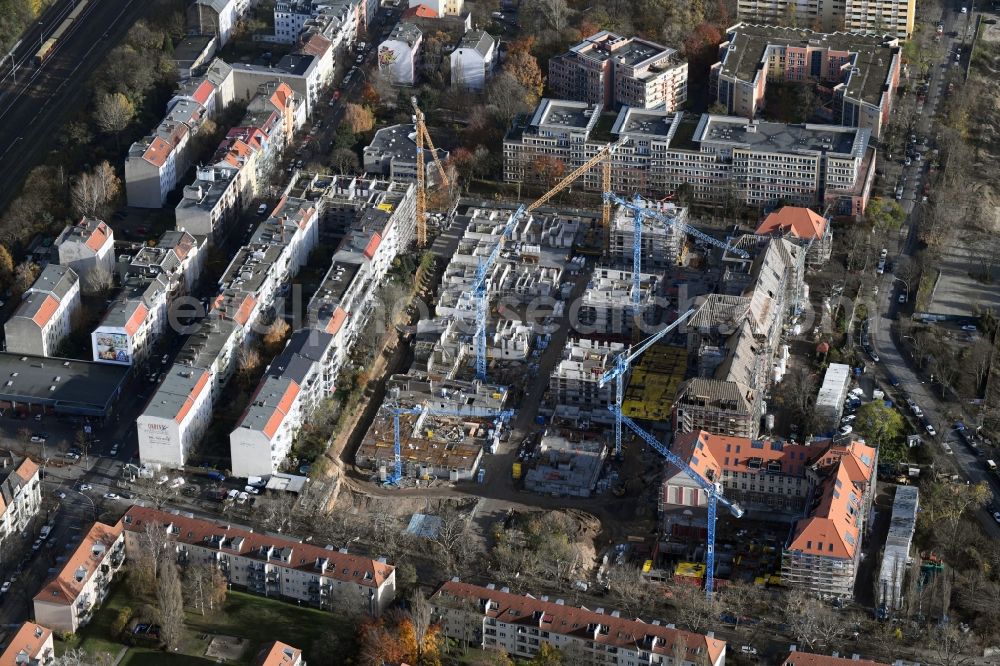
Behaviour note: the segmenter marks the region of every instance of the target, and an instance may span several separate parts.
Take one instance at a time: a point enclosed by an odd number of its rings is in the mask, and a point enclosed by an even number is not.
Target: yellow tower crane
[[[414,119],[416,139],[416,156],[417,160],[416,171],[417,188],[416,213],[416,222],[417,242],[419,247],[425,247],[427,243],[426,212],[426,179],[424,149],[425,145],[429,148],[434,162],[441,175],[442,186],[446,188],[450,187],[450,181],[442,164],[438,157],[437,151],[425,124],[425,117],[418,105],[417,99],[415,96],[410,98],[414,111]]]

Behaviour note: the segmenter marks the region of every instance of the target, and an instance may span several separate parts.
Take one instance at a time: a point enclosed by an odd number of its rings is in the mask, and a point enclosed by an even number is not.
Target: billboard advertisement
[[[95,331],[93,335],[94,361],[130,365],[132,361],[131,346],[129,338],[125,333],[117,333],[102,331]]]

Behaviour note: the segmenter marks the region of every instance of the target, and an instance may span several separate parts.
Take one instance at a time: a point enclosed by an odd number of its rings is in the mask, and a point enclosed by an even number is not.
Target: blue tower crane
[[[743,516],[744,510],[736,503],[724,498],[719,482],[710,482],[650,434],[640,427],[630,418],[621,414],[617,407],[609,406],[611,410],[616,412],[619,419],[671,464],[683,472],[707,493],[707,536],[705,561],[706,565],[706,593],[710,600],[714,589],[716,515],[717,513],[717,503],[721,502],[737,519]]]
[[[622,430],[622,410],[624,377],[630,369],[632,361],[674,329],[695,312],[694,307],[683,314],[675,321],[652,335],[634,347],[616,356],[613,367],[604,373],[599,380],[599,386],[602,387],[612,380],[616,380],[616,389],[614,406],[612,410],[615,415],[615,456],[620,458],[621,452]]]
[[[463,416],[473,416],[475,412],[483,412],[484,408],[466,409],[443,409],[431,408],[424,405],[420,405],[413,407],[401,407],[395,404],[386,403],[382,406],[393,414],[394,468],[385,481],[385,486],[397,485],[402,477],[400,418],[401,414],[421,414]],[[485,409],[495,417],[494,423],[498,425],[505,423],[514,415],[513,410],[499,410]]]
[[[610,191],[605,191],[603,195],[604,201],[620,206],[632,212],[634,221],[633,242],[633,283],[631,296],[633,313],[634,318],[639,316],[641,258],[641,239],[643,218],[655,219],[717,247],[732,252],[745,259],[749,257],[746,252],[708,235],[681,221],[674,216],[646,207],[643,199],[637,193],[630,201],[621,197]]]

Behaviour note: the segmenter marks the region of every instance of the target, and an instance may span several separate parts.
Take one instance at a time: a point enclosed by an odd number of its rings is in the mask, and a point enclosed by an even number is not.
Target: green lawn
[[[243,663],[250,663],[262,647],[275,639],[303,649],[306,659],[321,663],[322,652],[336,651],[341,654],[352,654],[355,623],[342,615],[230,590],[224,610],[205,616],[187,612],[186,636],[179,654],[170,654],[146,648],[132,647],[122,661],[123,665],[146,666],[215,663],[203,657],[212,635],[219,634],[246,638],[250,644],[243,656]],[[59,655],[71,648],[81,648],[93,657],[104,652],[116,655],[124,646],[111,637],[110,627],[121,607],[128,606],[136,613],[144,604],[156,605],[152,599],[133,599],[126,583],[119,582],[91,622],[68,641],[62,641],[56,646]]]

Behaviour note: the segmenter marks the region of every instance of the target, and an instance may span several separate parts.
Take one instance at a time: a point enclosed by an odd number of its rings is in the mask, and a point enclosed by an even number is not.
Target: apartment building
[[[187,17],[188,31],[195,34],[210,35],[215,35],[220,49],[229,41],[239,21],[253,3],[249,0],[196,0],[187,8]]]
[[[184,294],[190,294],[201,273],[207,254],[205,246],[206,240],[204,236],[196,236],[181,230],[168,230],[152,245],[148,244],[140,249],[133,255],[124,255],[120,257],[119,264],[120,279],[127,284],[134,278],[163,276],[167,280],[171,298]]]
[[[549,61],[549,86],[557,98],[580,101],[610,109],[625,106],[641,109],[661,109],[672,112],[682,107],[687,99],[688,65],[680,57],[676,50],[639,38],[621,36],[605,30],[592,35]]]
[[[6,352],[51,357],[67,335],[71,333],[75,316],[81,305],[79,280],[74,270],[65,266],[49,263],[41,272],[30,288],[24,294],[21,302],[11,317],[4,325]]]
[[[833,446],[816,464],[825,476],[815,495],[807,516],[796,523],[792,535],[782,552],[782,581],[785,586],[803,589],[818,595],[848,598],[852,597],[861,555],[865,521],[869,514],[874,493],[877,449],[855,441],[846,444]]]
[[[394,26],[389,36],[379,44],[377,52],[378,71],[386,71],[391,81],[398,85],[414,85],[417,80],[418,64],[421,46],[423,38],[421,30],[415,24],[399,22]]]
[[[720,281],[720,291],[707,296],[687,324],[689,352],[697,359],[697,376],[684,382],[679,389],[673,409],[675,429],[685,432],[704,430],[717,433],[755,438],[759,432],[764,411],[764,395],[771,383],[778,357],[781,353],[780,334],[786,317],[800,308],[803,296],[805,251],[784,239],[761,239],[754,235],[731,241],[748,252],[748,260],[725,254],[724,263],[729,264]]]
[[[334,336],[323,331],[306,328],[295,332],[284,349],[269,365],[247,409],[230,436],[232,474],[237,477],[268,476],[278,471],[288,455],[295,437],[301,427],[309,418],[321,400],[332,393],[335,378],[330,371],[336,351],[333,347]]]
[[[456,47],[450,55],[450,77],[452,86],[471,90],[480,91],[484,89],[487,80],[492,74],[497,59],[496,40],[483,30],[471,30],[464,34]]]
[[[306,666],[306,662],[303,658],[301,650],[279,641],[275,641],[262,648],[254,662],[254,666]]]
[[[4,552],[14,552],[16,542],[21,540],[21,533],[29,527],[32,520],[38,514],[41,507],[41,483],[38,465],[29,458],[18,459],[12,454],[0,457],[0,523],[0,548]]]
[[[559,408],[568,406],[590,413],[593,420],[600,422],[608,422],[612,419],[608,407],[613,401],[613,381],[601,387],[599,383],[603,374],[613,368],[615,356],[627,351],[627,346],[619,342],[606,342],[585,338],[568,338],[562,358],[553,369],[549,381],[547,401]]]
[[[674,196],[680,191],[688,193],[694,201],[714,205],[734,199],[754,208],[765,208],[783,202],[831,208],[835,214],[859,215],[867,204],[874,176],[875,151],[870,145],[869,129],[826,125],[790,125],[708,114],[700,115],[622,108],[617,115],[603,115],[600,107],[578,102],[543,99],[533,115],[519,117],[504,139],[504,177],[509,183],[539,180],[541,166],[558,159],[567,171],[582,165],[615,139],[630,139],[611,158],[612,189],[621,192],[642,192],[652,199]],[[601,191],[601,170],[597,166],[579,179],[580,186],[589,191]]]
[[[0,655],[0,666],[44,666],[54,662],[55,656],[52,630],[32,622],[24,622],[20,626],[3,651]]]
[[[849,365],[838,363],[830,363],[827,368],[814,405],[814,412],[817,423],[817,430],[821,432],[835,432],[839,427],[842,414],[847,400],[851,377],[851,369]]]
[[[857,441],[842,443],[827,441],[805,445],[711,434],[705,431],[679,434],[670,448],[706,481],[720,484],[726,497],[750,511],[806,516],[797,521],[782,557],[782,583],[823,595],[851,596],[860,555],[864,521],[870,509],[875,487],[874,478],[877,450]],[[661,488],[660,507],[667,533],[690,524],[690,509],[707,507],[707,493],[681,470],[668,468]]]
[[[682,261],[685,233],[675,226],[657,217],[644,215],[641,220],[640,244],[643,269],[668,268],[679,265]],[[635,215],[630,211],[618,206],[613,215],[610,232],[610,254],[617,261],[627,265],[633,261],[635,226]],[[680,224],[687,224],[688,209],[668,202],[644,201],[646,208],[654,210],[664,217],[675,221]]]
[[[914,28],[915,0],[850,0],[834,2],[830,0],[821,0],[817,3],[803,4],[782,0],[738,0],[737,15],[740,20],[773,25],[781,25],[793,28],[809,28],[829,33],[851,33],[881,36],[889,35],[902,40],[910,39]]]
[[[92,357],[94,361],[99,362],[142,366],[155,343],[166,329],[168,322],[168,308],[171,301],[170,284],[164,275],[149,278],[141,277],[129,277],[117,298],[109,307],[97,328],[91,333]]]
[[[453,16],[457,16],[461,14],[464,6],[464,0],[409,0],[408,7],[412,9],[422,6],[426,7],[435,13],[436,17]]]
[[[382,128],[377,131],[363,151],[363,167],[366,174],[376,177],[381,176],[391,181],[407,183],[416,181],[417,157],[416,133],[414,124],[401,124]],[[435,165],[429,149],[424,150],[425,172],[428,185],[435,186],[441,181],[440,173]],[[437,159],[443,163],[448,157],[449,152],[437,148]]]
[[[361,26],[366,23],[365,0],[333,0],[318,2],[311,0],[283,0],[276,3],[274,9],[274,41],[286,44],[294,44],[302,38],[303,32],[313,29],[331,41],[335,48],[341,46],[348,47],[352,45]]]
[[[211,421],[214,401],[211,373],[203,368],[182,368],[175,363],[170,369],[139,417],[136,424],[139,444],[139,457],[143,463],[153,463],[175,468],[183,466],[191,449],[201,438]]]
[[[84,292],[92,292],[111,288],[113,284],[115,259],[114,248],[114,234],[108,225],[99,219],[83,217],[78,223],[66,226],[54,242],[59,264],[73,268],[81,282],[81,287]]]
[[[376,560],[348,553],[346,548],[323,547],[292,538],[267,534],[236,526],[162,511],[147,507],[133,506],[127,511],[120,524],[123,528],[126,551],[130,553],[142,547],[140,539],[147,529],[160,530],[181,564],[212,564],[218,566],[231,584],[256,594],[300,603],[345,615],[380,616],[394,600],[396,591],[395,568],[382,558]]]
[[[161,208],[168,194],[177,184],[179,179],[189,168],[194,157],[193,137],[200,131],[209,114],[205,107],[199,103],[185,98],[173,98],[165,117],[150,135],[132,144],[125,162],[125,181],[128,206],[144,208]]]
[[[610,337],[632,336],[637,314],[642,324],[640,330],[643,337],[659,323],[660,305],[657,299],[662,290],[660,278],[653,273],[640,273],[636,299],[635,285],[631,271],[599,266],[594,269],[591,279],[578,303],[574,305],[576,313],[570,322],[577,334]]]
[[[441,585],[430,598],[435,618],[448,638],[488,651],[502,650],[516,659],[525,660],[535,657],[544,642],[558,648],[572,664],[596,666],[611,663],[632,665],[692,666],[696,664],[725,665],[727,644],[711,636],[684,631],[658,620],[648,622],[612,611],[567,605],[564,600],[513,594],[506,588],[497,589],[492,583],[485,587],[461,582],[456,578]]]
[[[835,653],[831,655],[823,655],[799,651],[794,647],[780,666],[920,666],[916,663],[897,660],[891,665],[862,658],[857,653],[850,656],[840,656]]]
[[[175,209],[175,228],[195,235],[204,236],[211,239],[213,244],[217,244],[245,207],[248,200],[244,193],[248,188],[243,186],[243,180],[240,176],[240,168],[227,163],[198,168],[193,182],[183,188],[182,197]]]
[[[108,595],[111,584],[125,559],[125,544],[122,522],[115,525],[95,523],[89,528],[78,546],[68,557],[62,567],[55,575],[33,598],[34,618],[37,623],[54,631],[72,633],[88,623],[94,612]]]
[[[727,108],[727,113],[744,118],[755,118],[764,106],[767,81],[815,82],[832,91],[832,123],[869,130],[872,137],[879,139],[887,126],[901,72],[901,49],[898,38],[842,33],[820,33],[811,30],[740,23],[730,29],[719,49],[719,61],[712,66],[710,88],[718,102]]]
[[[792,206],[785,206],[768,214],[755,231],[757,235],[775,236],[788,239],[807,249],[806,262],[816,267],[823,264],[831,257],[833,242],[832,224],[829,219],[807,208]]]

